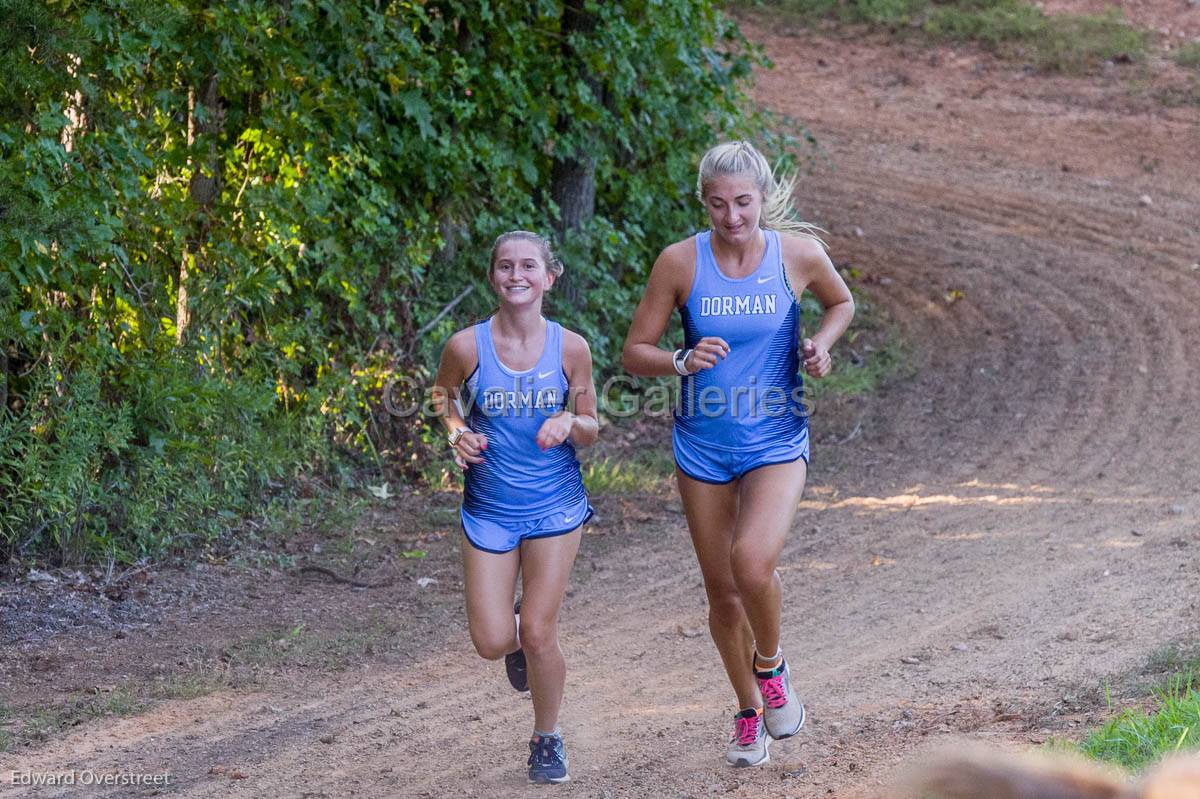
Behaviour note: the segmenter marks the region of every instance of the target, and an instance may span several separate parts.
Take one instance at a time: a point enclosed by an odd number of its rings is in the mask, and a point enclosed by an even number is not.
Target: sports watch
[[[692,373],[687,370],[686,363],[687,357],[692,354],[693,350],[689,349],[677,349],[673,355],[673,365],[676,372],[681,376],[687,376]]]

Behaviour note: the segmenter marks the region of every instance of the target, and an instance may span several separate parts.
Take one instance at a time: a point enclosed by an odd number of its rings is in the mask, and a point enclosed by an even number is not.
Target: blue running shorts
[[[570,507],[557,510],[541,518],[517,521],[474,515],[462,507],[461,512],[462,528],[469,543],[476,549],[495,554],[507,553],[518,547],[523,540],[557,536],[572,532],[590,519],[594,512],[585,495],[581,501]]]
[[[727,484],[753,470],[764,466],[787,463],[802,459],[808,464],[810,455],[808,425],[807,424],[790,438],[750,449],[731,449],[720,447],[689,437],[676,426],[673,430],[673,444],[675,463],[686,476],[699,481],[712,484]]]

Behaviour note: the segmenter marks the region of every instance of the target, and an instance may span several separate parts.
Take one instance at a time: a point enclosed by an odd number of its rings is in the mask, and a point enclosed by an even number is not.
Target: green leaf
[[[429,106],[418,90],[410,90],[401,92],[399,96],[406,115],[416,120],[420,130],[420,134],[423,139],[428,139],[434,136],[435,132],[431,124],[432,114]]]

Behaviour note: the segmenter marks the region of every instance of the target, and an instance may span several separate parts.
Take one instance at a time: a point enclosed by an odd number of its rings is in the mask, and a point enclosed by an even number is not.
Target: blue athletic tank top
[[[467,419],[470,429],[489,438],[483,464],[471,464],[466,472],[463,504],[467,511],[479,517],[517,521],[537,519],[584,500],[585,494],[580,468],[573,445],[568,441],[543,453],[536,443],[536,434],[546,419],[564,409],[569,387],[562,361],[562,326],[547,320],[544,349],[535,367],[521,372],[510,369],[499,360],[492,337],[492,318],[474,326],[479,365],[465,383],[471,408]]]
[[[696,263],[692,288],[685,306],[680,309],[687,347],[694,347],[703,336],[721,336],[731,347],[728,356],[711,369],[681,378],[681,393],[674,420],[678,431],[709,446],[728,450],[760,447],[793,437],[804,429],[808,421],[803,403],[803,382],[799,373],[798,332],[800,308],[786,277],[778,232],[765,230],[766,248],[761,262],[752,274],[738,280],[727,277],[718,267],[711,246],[711,230],[696,235]]]

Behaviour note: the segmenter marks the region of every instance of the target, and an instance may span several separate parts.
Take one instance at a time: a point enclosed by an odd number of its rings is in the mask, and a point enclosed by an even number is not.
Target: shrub
[[[690,192],[695,158],[720,135],[764,135],[766,118],[749,106],[745,92],[753,64],[766,62],[710,0],[485,3],[456,0],[369,3],[163,0],[0,0],[0,187],[0,433],[0,555],[39,550],[67,560],[98,552],[130,559],[211,535],[273,479],[326,463],[333,452],[414,480],[430,472],[437,434],[421,420],[387,417],[382,399],[389,380],[424,378],[450,331],[490,313],[493,301],[484,281],[487,249],[496,233],[516,227],[556,232],[568,271],[548,310],[589,336],[600,372],[614,367],[623,330],[656,251],[702,222]],[[559,203],[587,195],[588,180],[595,199],[567,212]],[[789,140],[774,137],[767,144],[782,153]]]

